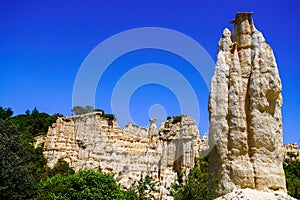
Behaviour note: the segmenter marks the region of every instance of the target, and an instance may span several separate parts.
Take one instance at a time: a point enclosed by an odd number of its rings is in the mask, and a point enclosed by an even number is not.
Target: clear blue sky
[[[267,41],[273,49],[276,57],[282,82],[284,103],[283,108],[283,116],[284,138],[285,143],[292,142],[299,142],[300,119],[299,115],[300,107],[300,94],[299,90],[300,82],[300,69],[299,65],[300,51],[300,0],[278,1],[274,0],[256,1],[251,0],[233,1],[216,0],[202,1],[198,0],[172,1],[114,1],[75,1],[6,1],[0,0],[0,107],[12,107],[16,115],[24,113],[26,109],[32,109],[36,107],[41,111],[51,114],[60,113],[67,115],[71,115],[73,85],[80,65],[92,49],[109,37],[120,32],[134,28],[145,27],[162,27],[179,31],[189,36],[202,45],[215,61],[217,50],[217,43],[225,26],[232,30],[232,25],[228,22],[235,17],[236,12],[247,11],[254,11],[253,17],[257,28],[262,31]],[[197,81],[197,77],[188,76],[194,73],[185,61],[176,56],[163,51],[155,50],[146,50],[142,52],[136,51],[122,57],[109,67],[103,81],[102,87],[98,87],[96,97],[96,106],[110,112],[110,100],[111,90],[121,74],[120,66],[124,66],[128,70],[136,65],[151,62],[155,62],[167,64],[175,68],[185,66],[181,73],[186,75],[193,85]],[[158,103],[166,106],[169,115],[179,115],[178,102],[174,96],[169,90],[158,85],[145,85],[134,93],[131,100],[132,117],[142,125],[147,125],[149,106]],[[208,92],[201,88],[201,94],[196,94],[201,98],[200,107],[201,111],[200,130],[203,134],[208,129],[207,111]],[[199,85],[203,84],[200,79]]]

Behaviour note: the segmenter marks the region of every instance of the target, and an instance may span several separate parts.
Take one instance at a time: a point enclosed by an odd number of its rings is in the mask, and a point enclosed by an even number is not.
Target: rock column
[[[238,13],[235,19],[231,21],[234,25],[232,35],[228,29],[224,29],[222,37],[219,42],[219,47],[215,72],[211,84],[209,105],[210,121],[210,145],[214,145],[209,155],[210,163],[210,170],[213,175],[212,178],[220,181],[219,185],[213,185],[217,195],[222,195],[230,192],[236,189],[249,188],[266,191],[271,190],[286,190],[284,173],[282,164],[283,160],[283,154],[281,108],[282,104],[281,89],[281,84],[275,59],[272,50],[265,40],[262,34],[255,28],[251,17],[252,13]]]

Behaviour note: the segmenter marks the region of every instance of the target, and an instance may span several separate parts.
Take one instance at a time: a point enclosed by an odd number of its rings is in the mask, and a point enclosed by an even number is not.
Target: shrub
[[[108,200],[123,199],[124,193],[120,188],[111,174],[107,174],[97,171],[89,169],[90,170],[82,170],[76,173],[67,176],[63,176],[58,174],[42,182],[39,187],[38,199],[67,199],[87,199]]]
[[[174,198],[174,200],[191,200],[189,199],[198,200],[210,200],[215,198],[215,196],[209,191],[208,186],[209,173],[208,172],[208,163],[207,158],[202,158],[200,159],[196,158],[196,163],[195,167],[191,170],[186,179],[183,178],[183,174],[179,174],[178,178],[175,183],[172,184],[170,191],[171,194]]]
[[[295,198],[300,199],[300,161],[298,160],[295,161],[284,165],[284,169],[286,178],[286,182],[287,186],[288,194],[294,197]]]

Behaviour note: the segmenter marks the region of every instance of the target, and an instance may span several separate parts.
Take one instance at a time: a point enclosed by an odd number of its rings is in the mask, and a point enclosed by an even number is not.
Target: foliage
[[[28,110],[27,109],[26,114],[17,115],[17,116],[11,118],[12,123],[13,123],[17,125],[22,137],[26,142],[30,143],[34,142],[34,138],[39,135],[42,135],[47,133],[49,126],[50,126],[55,122],[57,118],[63,116],[60,114],[55,114],[51,116],[46,113],[40,113],[35,107],[30,114],[30,111]]]
[[[130,187],[127,191],[123,191],[124,199],[127,200],[141,200],[141,199],[138,194],[137,194],[133,188],[132,186],[131,189]]]
[[[178,115],[179,116],[175,116],[173,119],[173,123],[172,121],[173,124],[178,124],[176,123],[181,122],[182,118],[182,115]]]
[[[35,149],[32,145],[36,136],[47,133],[49,127],[62,115],[56,114],[51,116],[45,113],[40,113],[36,108],[31,111],[28,110],[23,114],[12,117],[13,112],[11,108],[4,108],[0,107],[0,195],[0,199],[32,199],[30,198],[47,199],[64,198],[81,199],[86,197],[92,199],[131,199],[124,197],[129,195],[131,191],[122,191],[114,179],[112,175],[100,174],[97,172],[85,171],[74,174],[74,170],[71,169],[66,161],[59,159],[52,170],[47,165],[47,161],[43,154],[43,144]],[[57,191],[67,191],[66,196],[62,193],[57,195],[48,191]],[[88,111],[95,110],[90,107],[85,107]],[[38,192],[36,190],[40,184]],[[134,197],[133,193],[130,197]]]
[[[85,109],[87,113],[94,112],[95,110],[96,109],[92,106],[87,105],[85,108]]]
[[[114,114],[103,114],[103,118],[106,118],[112,120],[116,119]]]
[[[36,184],[35,179],[29,168],[30,155],[27,153],[28,145],[21,140],[17,127],[7,120],[0,120],[0,184],[0,199],[28,199],[32,197],[36,188]]]
[[[187,200],[191,199],[196,200],[208,200],[213,199],[215,198],[213,194],[209,191],[208,186],[209,173],[208,172],[208,163],[207,158],[203,158],[199,159],[196,158],[196,163],[195,167],[191,170],[186,179],[185,180],[183,174],[180,174],[176,182],[172,184],[170,191],[171,194],[174,198],[174,200]]]
[[[287,152],[287,156],[289,156],[291,158],[296,158],[297,156],[297,154],[293,152]]]
[[[74,106],[72,110],[71,110],[75,115],[79,115],[88,113],[96,111],[101,111],[102,113],[103,118],[107,118],[111,120],[112,120],[116,119],[114,114],[105,114],[105,112],[104,111],[100,109],[96,109],[92,106],[87,106],[83,107],[79,106]]]
[[[153,199],[153,197],[151,194],[151,192],[157,192],[156,185],[157,185],[157,181],[154,181],[152,177],[146,174],[145,179],[142,175],[140,179],[140,180],[131,187],[127,192],[127,198],[125,199],[133,199],[142,200]],[[129,193],[130,194],[132,195],[131,198],[128,198]]]
[[[9,119],[13,114],[13,112],[11,108],[6,108],[0,107],[0,119],[5,120],[5,119]]]
[[[70,169],[69,163],[64,160],[61,157],[54,166],[53,169],[47,167],[44,174],[43,173],[43,177],[50,178],[58,174],[62,176],[67,176],[75,173],[75,172],[71,167]]]
[[[167,120],[172,119],[173,119],[172,124],[177,124],[177,123],[182,121],[182,117],[185,115],[181,114],[180,115],[171,117],[172,116],[168,116],[167,119]]]
[[[37,184],[40,180],[43,174],[45,174],[45,172],[47,168],[47,159],[44,157],[43,152],[43,143],[42,145],[36,148],[35,148],[31,145],[27,145],[27,152],[30,156],[30,160],[28,161],[30,174],[31,173],[34,176],[35,180],[35,181]]]
[[[299,159],[288,164],[286,164],[284,165],[284,169],[285,173],[287,186],[288,194],[298,199],[300,199],[300,163]]]
[[[37,199],[89,199],[108,200],[123,199],[124,193],[120,188],[111,174],[105,174],[99,171],[95,171],[90,169],[91,170],[83,170],[71,175],[65,176],[58,174],[44,181],[40,185]]]
[[[80,106],[74,106],[71,110],[73,114],[77,115],[86,114],[87,113],[85,109],[86,108],[84,108]]]
[[[0,158],[1,162],[0,171],[1,176],[0,185],[0,199],[26,199],[35,196],[38,183],[43,175],[44,175],[47,168],[47,161],[43,154],[43,145],[36,148],[31,145],[35,140],[35,136],[42,134],[46,134],[48,127],[52,125],[52,123],[56,121],[57,117],[61,116],[59,113],[51,116],[45,113],[40,113],[35,107],[31,112],[28,110],[23,114],[12,117],[13,112],[11,108],[4,108],[0,107],[1,124],[0,129],[1,134],[0,137]]]
[[[95,111],[95,108],[92,106],[88,105],[84,107],[78,106],[74,106],[71,111],[72,111],[72,113],[76,115],[80,115],[88,113]]]

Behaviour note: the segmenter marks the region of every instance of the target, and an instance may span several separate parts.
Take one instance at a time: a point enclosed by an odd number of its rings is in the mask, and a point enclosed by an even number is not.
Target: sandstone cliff
[[[102,117],[101,111],[87,114],[76,116],[59,118],[50,128],[44,140],[44,154],[48,161],[48,166],[53,167],[59,158],[62,158],[68,162],[73,169],[78,170],[84,168],[100,168],[105,172],[113,173],[118,182],[125,188],[129,188],[134,182],[139,180],[141,176],[150,175],[159,182],[158,188],[159,192],[154,194],[157,198],[164,199],[172,199],[168,194],[167,188],[174,182],[177,177],[177,173],[188,171],[194,166],[194,157],[198,154],[200,143],[199,132],[194,120],[189,117],[183,117],[181,122],[174,123],[172,118],[163,122],[158,130],[154,120],[150,120],[150,126],[147,128],[143,128],[130,123],[121,131],[116,121]]]
[[[232,33],[226,28],[219,42],[219,46],[215,71],[211,84],[209,105],[210,121],[210,144],[215,145],[209,155],[210,163],[210,170],[213,174],[213,178],[218,179],[221,183],[214,189],[218,195],[223,195],[237,189],[250,188],[266,191],[275,190],[279,190],[286,191],[285,178],[282,164],[283,162],[284,150],[282,140],[282,128],[281,109],[282,103],[281,88],[281,84],[275,59],[271,48],[266,42],[261,32],[256,29],[251,17],[252,13],[238,13],[233,21],[234,27]]]

